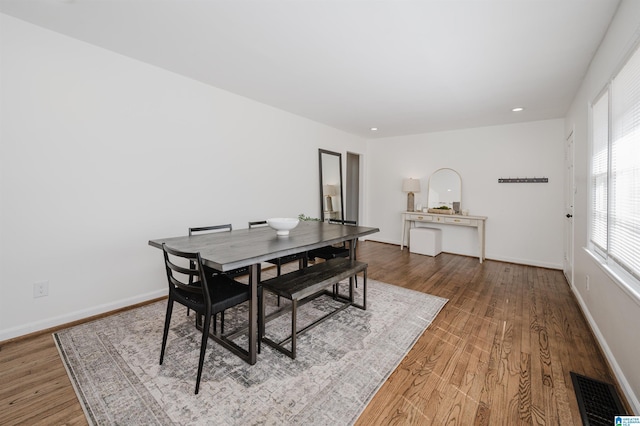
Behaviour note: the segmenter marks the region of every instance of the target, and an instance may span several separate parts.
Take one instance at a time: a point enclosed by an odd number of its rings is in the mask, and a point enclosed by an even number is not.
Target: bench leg
[[[298,300],[292,300],[292,312],[291,341],[291,356],[294,360],[296,357],[296,351],[297,329],[297,308]]]
[[[357,289],[357,274],[355,274],[349,278],[349,293],[348,297],[340,294],[339,283],[333,284],[332,290],[330,294],[335,300],[339,299],[344,301],[348,300],[351,305],[361,309],[366,310],[366,287],[367,271],[365,268],[363,271],[363,303],[358,305],[355,301],[355,297],[354,282]]]
[[[298,300],[291,300],[291,336],[279,342],[275,342],[266,336],[266,329],[265,300],[265,294],[263,291],[261,315],[261,320],[259,326],[259,336],[260,340],[275,349],[285,354],[293,359],[296,357],[296,344],[298,331],[297,330],[297,316]],[[291,349],[289,350],[282,346],[288,342],[291,342]],[[287,311],[287,308],[282,308],[281,310],[276,312],[277,316],[282,313]]]
[[[363,272],[363,304],[362,309],[365,310],[367,309],[366,305],[367,287],[367,269],[365,268]],[[357,282],[356,280],[356,284],[357,286]]]
[[[366,310],[367,283],[367,269],[365,269],[361,272],[363,272],[363,283],[362,287],[363,291],[363,300],[362,304],[357,304],[354,299],[353,292],[353,281],[350,280],[350,297],[351,305],[357,308],[364,310]]]
[[[357,275],[356,273],[355,275],[349,278],[349,299],[352,304],[354,301],[354,286],[355,278]]]

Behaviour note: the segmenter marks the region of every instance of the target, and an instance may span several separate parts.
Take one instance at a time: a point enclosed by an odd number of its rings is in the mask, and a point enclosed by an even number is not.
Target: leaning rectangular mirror
[[[342,178],[342,165],[341,154],[319,148],[320,191],[321,199],[321,219],[324,221],[328,219],[343,219],[343,201]]]
[[[427,203],[429,208],[439,208],[446,206],[455,211],[455,213],[460,213],[461,205],[461,178],[458,172],[449,168],[441,168],[433,173],[429,178]]]

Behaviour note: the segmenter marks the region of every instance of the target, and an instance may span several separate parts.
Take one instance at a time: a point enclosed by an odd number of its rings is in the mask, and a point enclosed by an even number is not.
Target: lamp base
[[[326,196],[326,211],[330,211],[329,212],[333,211],[332,201],[332,197],[330,196]]]
[[[415,210],[414,192],[409,192],[407,196],[407,211],[411,212],[415,211],[414,208]]]

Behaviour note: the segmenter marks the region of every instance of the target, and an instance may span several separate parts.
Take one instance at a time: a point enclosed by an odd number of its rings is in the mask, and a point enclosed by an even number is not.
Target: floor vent
[[[616,415],[627,415],[626,411],[622,405],[615,388],[613,385],[593,379],[571,372],[570,374],[572,379],[582,420],[584,426],[609,426],[614,424],[614,419]]]

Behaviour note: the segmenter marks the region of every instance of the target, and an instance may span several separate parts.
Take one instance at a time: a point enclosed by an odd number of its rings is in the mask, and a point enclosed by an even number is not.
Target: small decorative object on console
[[[428,213],[442,214],[451,215],[455,214],[454,210],[446,206],[440,206],[442,207],[430,208],[428,209]]]

